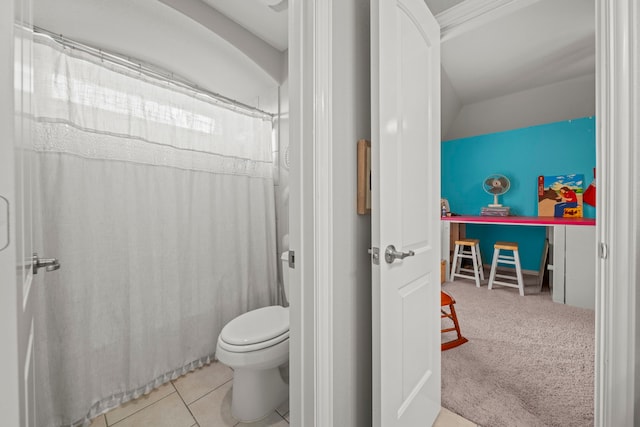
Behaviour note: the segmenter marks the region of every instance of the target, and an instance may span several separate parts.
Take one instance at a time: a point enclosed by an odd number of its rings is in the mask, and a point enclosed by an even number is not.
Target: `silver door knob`
[[[44,268],[48,272],[57,270],[60,268],[60,264],[58,260],[54,258],[50,259],[44,259],[39,258],[38,254],[34,252],[32,259],[32,266],[33,274],[37,274],[39,268]]]
[[[415,255],[414,251],[410,251],[406,252],[397,251],[394,245],[388,245],[385,251],[385,261],[390,264],[394,262],[397,259],[403,259],[407,257]]]

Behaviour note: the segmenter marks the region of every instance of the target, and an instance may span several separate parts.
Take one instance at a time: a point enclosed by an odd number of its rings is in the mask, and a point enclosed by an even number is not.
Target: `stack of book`
[[[496,216],[501,217],[510,215],[510,207],[506,207],[502,206],[504,207],[482,207],[481,210],[481,216]]]

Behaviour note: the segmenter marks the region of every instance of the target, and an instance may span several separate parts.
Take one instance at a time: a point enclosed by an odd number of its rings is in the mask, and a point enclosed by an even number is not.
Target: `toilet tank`
[[[288,303],[289,297],[289,263],[288,261],[289,257],[289,253],[290,252],[286,251],[281,254],[281,262],[282,270],[283,284],[284,294]]]

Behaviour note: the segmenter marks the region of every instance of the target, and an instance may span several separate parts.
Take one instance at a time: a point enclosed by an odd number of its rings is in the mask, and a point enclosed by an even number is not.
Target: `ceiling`
[[[466,105],[581,76],[595,73],[595,2],[591,0],[431,0],[425,0],[443,28],[453,20],[462,30],[443,39],[441,53],[442,65],[461,104]],[[274,4],[279,0],[202,0],[280,51],[287,50],[287,11],[277,12],[268,7],[268,3]]]
[[[288,45],[288,22],[287,9],[277,12],[268,6],[278,4],[280,1],[268,0],[201,0],[279,50],[282,51],[286,50]]]
[[[590,74],[595,74],[595,2],[591,0],[519,0],[525,7],[510,10],[505,15],[496,10],[489,13],[493,15],[484,19],[484,24],[443,41],[441,49],[442,64],[462,104],[466,105]]]
[[[278,4],[280,0],[201,0],[264,40],[279,50],[283,51],[287,49],[288,44],[287,29],[287,16],[286,9],[280,12],[277,12],[270,8],[269,5]],[[433,14],[437,14],[458,4],[465,0],[425,0]]]

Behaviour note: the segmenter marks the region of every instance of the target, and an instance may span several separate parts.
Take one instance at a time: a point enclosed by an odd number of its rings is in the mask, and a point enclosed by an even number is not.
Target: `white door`
[[[3,425],[28,427],[36,425],[35,415],[34,342],[34,330],[32,300],[34,277],[32,267],[33,244],[32,193],[33,162],[31,89],[32,85],[32,36],[29,28],[32,13],[30,0],[0,1],[0,64],[11,73],[1,74],[0,92],[0,204],[0,247],[0,311],[3,317],[0,325],[1,359],[8,370],[0,386],[0,406]]]
[[[373,285],[373,417],[375,426],[431,426],[440,411],[441,395],[440,350],[440,241],[439,216],[440,186],[440,28],[423,0],[375,0],[371,2],[372,90],[372,246],[379,249],[379,263],[372,266]],[[385,249],[394,245],[399,256],[408,255],[405,259],[385,260]]]

